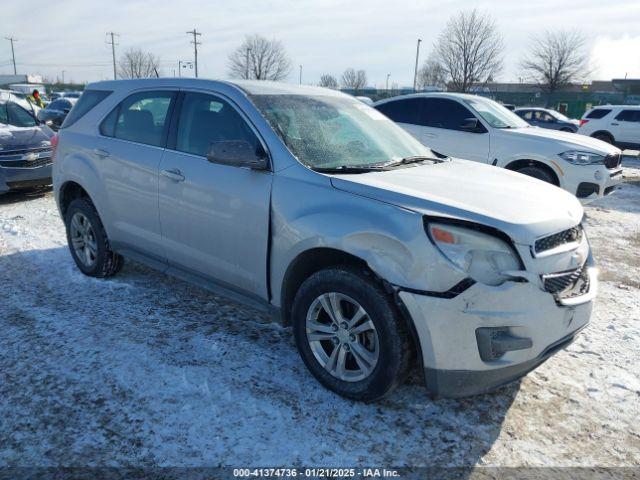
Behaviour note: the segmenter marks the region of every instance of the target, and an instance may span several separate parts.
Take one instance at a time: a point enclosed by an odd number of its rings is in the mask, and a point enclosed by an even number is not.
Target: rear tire
[[[346,266],[329,268],[315,273],[303,282],[295,297],[292,308],[292,320],[296,345],[306,366],[321,384],[341,396],[360,401],[375,401],[387,395],[406,378],[410,362],[412,347],[407,329],[392,301],[377,282],[365,270]]]
[[[515,170],[519,173],[541,180],[554,185],[557,185],[557,181],[551,173],[544,169],[539,167],[533,166],[528,166]]]
[[[92,202],[86,198],[77,198],[70,203],[65,215],[65,223],[68,243],[71,254],[78,268],[86,275],[101,278],[109,277],[116,274],[122,268],[124,261],[123,257],[110,249],[108,238],[98,214]]]
[[[605,132],[598,132],[594,134],[593,133],[592,137],[605,142],[612,144],[614,144],[614,140],[612,136],[609,134]]]

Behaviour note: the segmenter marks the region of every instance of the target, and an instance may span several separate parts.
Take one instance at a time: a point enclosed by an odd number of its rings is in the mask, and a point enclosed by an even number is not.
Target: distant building
[[[43,79],[41,75],[4,75],[0,74],[0,86],[6,86],[10,84],[43,84]]]

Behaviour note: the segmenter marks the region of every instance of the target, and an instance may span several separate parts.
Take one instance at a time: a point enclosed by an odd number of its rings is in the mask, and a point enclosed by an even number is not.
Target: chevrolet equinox
[[[270,313],[291,327],[303,362],[322,385],[345,397],[367,401],[379,399],[401,383],[415,360],[422,366],[427,390],[434,396],[455,397],[485,392],[524,375],[571,342],[589,320],[598,282],[583,225],[583,209],[576,197],[550,184],[511,171],[437,155],[376,110],[350,96],[328,89],[255,81],[234,82],[170,78],[100,82],[89,85],[54,139],[54,194],[66,227],[71,256],[84,275],[106,278],[119,272],[125,256]]]

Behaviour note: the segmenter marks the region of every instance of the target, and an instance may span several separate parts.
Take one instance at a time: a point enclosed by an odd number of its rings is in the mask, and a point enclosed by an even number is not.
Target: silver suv
[[[125,256],[273,314],[292,327],[299,353],[310,371],[323,385],[345,397],[368,401],[381,398],[402,382],[414,360],[424,368],[427,389],[435,396],[460,396],[484,392],[522,376],[569,343],[590,318],[597,281],[582,223],[583,209],[575,197],[556,187],[505,169],[438,156],[376,110],[350,96],[327,89],[262,82],[227,82],[190,79],[149,79],[89,84],[55,139],[54,176],[55,197],[66,226],[71,255],[82,273],[103,278],[119,272]]]

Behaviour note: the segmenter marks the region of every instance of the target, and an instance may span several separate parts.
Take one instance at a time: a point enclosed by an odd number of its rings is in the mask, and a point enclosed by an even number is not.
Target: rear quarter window
[[[599,119],[604,117],[611,112],[611,109],[593,109],[586,117],[586,118],[593,119]]]
[[[61,127],[62,129],[70,126],[76,122],[87,113],[112,93],[111,91],[101,90],[85,90],[82,94],[65,119]]]

